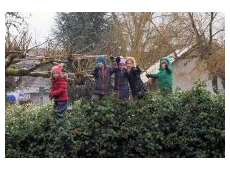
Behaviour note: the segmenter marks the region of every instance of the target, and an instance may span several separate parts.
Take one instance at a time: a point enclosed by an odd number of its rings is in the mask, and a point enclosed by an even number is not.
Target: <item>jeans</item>
[[[66,111],[67,107],[67,101],[55,101],[54,106],[54,110],[57,115],[58,120],[60,117],[61,119],[64,118],[64,112]]]

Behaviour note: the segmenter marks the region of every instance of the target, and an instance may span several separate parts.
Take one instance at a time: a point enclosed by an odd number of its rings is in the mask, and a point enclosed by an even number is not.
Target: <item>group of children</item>
[[[115,58],[114,56],[110,56],[110,64],[107,64],[105,56],[101,55],[96,58],[96,64],[93,73],[95,80],[92,99],[98,100],[109,94],[113,92],[121,99],[130,99],[129,90],[131,90],[131,93],[134,99],[138,99],[142,98],[146,90],[140,76],[141,70],[136,64],[135,59],[131,57],[126,58],[122,56]],[[54,100],[54,109],[57,114],[57,117],[62,119],[65,111],[67,108],[67,102],[69,99],[68,95],[67,80],[67,75],[62,72],[63,66],[60,64],[53,67],[51,71],[51,87],[49,97]],[[149,78],[154,78],[158,79],[158,86],[161,91],[172,92],[172,63],[169,57],[164,57],[160,62],[159,72],[155,74],[145,74]],[[111,79],[112,74],[115,74],[115,79],[114,86],[112,86]]]
[[[112,56],[110,57],[111,65],[109,66],[106,62],[106,61],[105,57],[101,55],[97,57],[96,66],[94,70],[93,75],[95,78],[95,82],[93,90],[93,99],[99,99],[113,92],[121,99],[129,99],[129,89],[131,89],[132,95],[135,98],[141,98],[146,90],[145,91],[144,84],[140,77],[141,72],[140,68],[136,65],[134,58],[131,57],[125,58],[122,56],[117,57],[116,59]],[[112,74],[116,74],[115,75],[114,89],[112,86],[111,82],[111,78]]]

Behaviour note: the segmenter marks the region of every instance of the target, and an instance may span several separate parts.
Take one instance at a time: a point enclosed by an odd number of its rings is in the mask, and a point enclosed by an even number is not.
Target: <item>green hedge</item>
[[[112,96],[100,101],[76,101],[71,112],[67,112],[64,121],[59,123],[55,121],[51,103],[42,107],[38,107],[31,105],[24,107],[16,105],[6,108],[5,127],[6,134],[5,143],[5,151],[6,157],[225,157],[225,94],[213,95],[204,90],[203,85],[199,84],[187,92],[177,92],[167,95],[148,93],[143,100],[133,101],[121,101]]]

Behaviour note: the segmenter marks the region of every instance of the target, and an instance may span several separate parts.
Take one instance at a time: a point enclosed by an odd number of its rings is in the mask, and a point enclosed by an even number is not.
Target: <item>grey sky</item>
[[[37,43],[41,43],[45,41],[47,37],[51,34],[52,29],[54,26],[55,21],[54,20],[55,13],[53,12],[32,12],[30,17],[27,19],[29,26],[29,31],[32,35],[33,39],[33,43],[34,42],[36,38]],[[29,13],[24,13],[24,15],[29,16]]]

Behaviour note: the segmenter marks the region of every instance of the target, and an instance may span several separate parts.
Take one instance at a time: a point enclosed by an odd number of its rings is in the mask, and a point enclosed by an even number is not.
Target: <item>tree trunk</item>
[[[213,75],[212,82],[213,91],[217,94],[218,94],[218,90],[217,77],[216,75]]]

